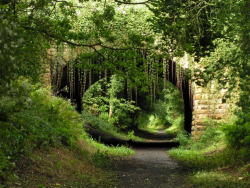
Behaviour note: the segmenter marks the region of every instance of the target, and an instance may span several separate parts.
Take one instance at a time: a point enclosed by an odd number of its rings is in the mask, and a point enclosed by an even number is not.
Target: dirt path
[[[185,187],[183,180],[183,175],[181,175],[181,169],[179,168],[177,163],[172,160],[166,151],[171,148],[143,148],[135,148],[136,154],[128,158],[116,161],[115,162],[115,170],[119,176],[117,178],[120,183],[119,188],[162,188],[181,187]]]

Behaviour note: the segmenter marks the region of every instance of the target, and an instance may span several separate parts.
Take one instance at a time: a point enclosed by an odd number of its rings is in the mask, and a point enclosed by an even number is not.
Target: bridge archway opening
[[[156,95],[157,95],[156,99],[153,104],[148,97],[143,95],[139,97],[138,106],[140,106],[141,110],[138,115],[136,123],[139,130],[153,132],[167,133],[169,135],[176,135],[184,130],[184,102],[182,94],[175,85],[168,81],[166,82],[167,89],[164,90],[164,84],[163,77],[159,83],[162,86],[158,90]]]
[[[106,70],[102,72],[98,71],[90,70],[85,71],[78,68],[74,64],[73,71],[74,79],[71,79],[69,73],[70,66],[68,64],[62,68],[62,72],[56,74],[53,79],[54,84],[52,83],[57,89],[57,94],[70,99],[76,106],[78,111],[81,112],[82,110],[82,97],[84,92],[86,92],[89,87],[101,79],[110,79],[110,77],[114,72]],[[154,60],[154,64],[156,62],[162,66],[163,64],[163,70],[157,75],[164,81],[164,85],[167,81],[173,84],[180,92],[182,96],[184,105],[184,129],[191,134],[192,126],[193,97],[191,85],[190,81],[186,78],[186,71],[173,61],[161,58],[158,60]],[[137,91],[124,90],[124,96],[133,100],[137,102],[135,103],[140,106],[140,98],[138,89],[137,87]],[[151,89],[156,91],[158,86],[153,85]],[[156,101],[157,97],[155,94],[153,101]],[[66,92],[64,89],[66,86],[68,89]],[[150,67],[146,71],[150,72]],[[126,88],[127,81],[125,85]],[[75,62],[76,64],[79,62]],[[74,81],[72,84],[72,80]]]

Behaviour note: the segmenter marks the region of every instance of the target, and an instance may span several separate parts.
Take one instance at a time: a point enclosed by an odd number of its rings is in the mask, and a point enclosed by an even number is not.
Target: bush
[[[20,154],[25,154],[30,152],[35,148],[50,146],[64,145],[74,147],[76,143],[79,133],[85,130],[80,128],[82,123],[80,115],[75,110],[69,102],[57,97],[51,96],[51,94],[48,90],[36,87],[29,83],[29,81],[21,78],[19,80],[13,81],[8,85],[6,87],[5,93],[2,93],[0,100],[0,122],[1,126],[0,135],[1,138],[0,143],[0,152],[1,156],[0,165],[0,176],[5,179],[4,175],[9,171]]]
[[[92,159],[91,157],[93,163],[98,167],[106,169],[111,167],[110,164],[111,164],[110,161],[111,160],[109,154],[108,155],[107,151],[103,152],[99,150],[96,151],[98,152],[96,152],[92,155]]]
[[[245,130],[248,128],[241,126],[240,132],[239,129],[235,129],[236,125],[228,125],[228,123],[215,122],[209,121],[206,129],[203,133],[198,136],[197,141],[189,134],[185,132],[178,134],[176,140],[180,142],[180,148],[172,149],[169,153],[181,163],[185,167],[192,169],[200,170],[213,169],[228,166],[232,167],[238,164],[249,162],[249,151],[245,144],[244,147],[239,148],[227,147],[225,140],[225,136],[224,132],[226,132],[226,137],[231,138],[230,142],[239,145],[243,146],[240,140],[244,140],[244,144],[248,143],[245,138],[250,134]],[[236,135],[240,135],[238,138],[238,142]]]
[[[92,126],[105,132],[108,132],[117,131],[117,128],[111,124],[99,117],[94,115],[92,115],[85,111],[82,111],[82,119],[86,122],[88,122]]]
[[[184,130],[184,115],[182,115],[178,117],[174,120],[172,125],[166,129],[166,131],[168,134],[172,134],[175,135],[179,133]]]
[[[230,146],[237,148],[245,147],[249,147],[250,145],[250,126],[249,122],[245,122],[241,120],[239,120],[235,123],[237,124],[226,126],[224,129],[225,135],[228,142]]]
[[[198,137],[196,141],[193,136],[185,131],[181,132],[182,133],[177,134],[176,141],[178,141],[179,142],[181,147],[186,149],[193,150],[199,150],[206,149],[206,148],[214,146],[223,140],[223,136],[224,136],[223,132],[220,130],[219,126],[215,125],[209,125],[211,126],[207,126],[206,130],[201,134]]]
[[[179,142],[181,148],[183,147],[187,148],[191,147],[192,142],[193,144],[193,139],[192,139],[190,134],[188,132],[184,131],[179,133],[178,133],[175,140],[178,142]]]
[[[199,135],[197,140],[193,145],[192,147],[195,149],[204,149],[210,146],[213,146],[217,144],[224,139],[221,138],[224,136],[223,133],[217,125],[209,125],[211,126],[207,126],[205,131],[201,134]]]

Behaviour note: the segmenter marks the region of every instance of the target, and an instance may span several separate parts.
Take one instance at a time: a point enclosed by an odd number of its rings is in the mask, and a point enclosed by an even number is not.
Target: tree
[[[128,128],[132,122],[130,115],[131,114],[140,109],[140,108],[135,106],[133,101],[129,101],[124,98],[124,82],[125,84],[124,78],[119,75],[112,75],[109,82],[107,84],[104,79],[101,80],[92,85],[85,93],[83,99],[83,107],[87,112],[98,116],[107,121],[118,128],[123,129]],[[105,92],[105,88],[107,89]]]
[[[215,0],[203,1],[198,1],[182,0],[178,1],[172,0],[167,1],[157,0],[153,0],[150,4],[150,9],[154,13],[154,17],[150,20],[153,24],[155,31],[163,33],[163,38],[165,42],[165,45],[169,47],[169,52],[172,52],[174,57],[180,55],[185,51],[195,56],[197,61],[203,60],[199,62],[205,70],[198,70],[195,74],[196,78],[203,81],[204,84],[214,79],[218,80],[222,88],[227,88],[229,96],[231,91],[239,86],[241,93],[241,98],[239,104],[244,112],[249,112],[249,87],[249,41],[249,1],[243,0],[233,0],[219,1]]]

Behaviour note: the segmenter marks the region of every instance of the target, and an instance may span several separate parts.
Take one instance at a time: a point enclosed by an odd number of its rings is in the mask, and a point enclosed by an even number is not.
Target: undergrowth
[[[235,128],[232,129],[237,121],[231,121],[231,123],[220,123],[212,122],[202,134],[198,136],[197,140],[191,135],[187,133],[182,133],[178,135],[176,139],[180,142],[180,147],[169,151],[170,155],[178,161],[187,171],[191,173],[189,178],[189,182],[192,182],[195,186],[204,187],[247,187],[250,185],[249,180],[249,175],[250,171],[249,164],[250,159],[249,144],[247,147],[246,143],[239,142],[241,147],[231,147],[235,145],[233,145],[231,140],[235,141],[233,134],[228,134],[228,132],[232,132]],[[238,131],[236,135],[238,137],[240,137],[247,142],[247,133]]]
[[[42,88],[37,85],[33,85],[27,80],[21,77],[19,80],[13,81],[6,85],[5,90],[1,90],[0,105],[0,159],[0,185],[10,181],[14,182],[18,180],[15,171],[18,167],[17,165],[24,156],[28,156],[37,150],[46,152],[47,149],[58,147],[67,148],[74,153],[84,153],[89,156],[96,156],[104,154],[113,155],[128,155],[134,152],[130,149],[123,147],[110,147],[97,143],[88,136],[83,128],[83,120],[81,116],[70,103],[70,102],[58,97],[52,96],[49,90]],[[97,168],[99,163],[94,160],[93,165],[97,164]],[[54,167],[50,167],[52,172]],[[80,144],[83,142],[85,143],[84,145]],[[62,166],[59,163],[58,167]]]
[[[121,139],[126,140],[132,139],[133,140],[142,141],[143,139],[139,137],[134,135],[134,131],[121,131],[116,127],[110,123],[104,120],[97,116],[89,114],[88,112],[84,111],[82,113],[82,117],[84,120],[84,121],[88,123],[95,128],[102,131],[103,132],[112,135]]]

